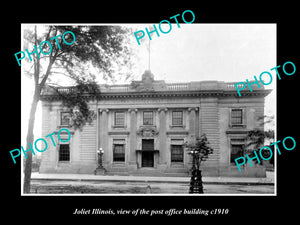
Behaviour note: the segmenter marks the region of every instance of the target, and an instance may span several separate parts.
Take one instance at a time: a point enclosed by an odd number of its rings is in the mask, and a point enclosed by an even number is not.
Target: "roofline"
[[[193,90],[171,91],[157,91],[123,92],[103,92],[95,94],[91,94],[87,93],[82,95],[88,99],[124,99],[129,98],[127,99],[138,98],[149,98],[172,97],[228,97],[228,96],[240,98],[245,97],[250,97],[254,96],[265,97],[271,93],[272,89],[260,89],[251,91],[249,90],[244,90],[240,92],[241,96],[238,95],[237,91],[231,90]],[[60,100],[63,98],[58,94],[42,94],[40,98],[43,101],[47,101]]]

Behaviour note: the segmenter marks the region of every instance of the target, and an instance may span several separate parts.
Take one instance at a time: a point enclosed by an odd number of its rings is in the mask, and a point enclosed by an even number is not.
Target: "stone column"
[[[130,115],[130,125],[129,144],[129,151],[127,155],[128,156],[128,160],[129,168],[134,170],[135,169],[137,168],[137,156],[136,152],[137,146],[136,147],[137,139],[137,133],[136,135],[137,129],[137,115],[138,109],[128,109],[128,111]]]
[[[168,110],[167,108],[160,108],[158,109],[159,117],[159,136],[158,134],[159,142],[159,163],[161,167],[166,167],[167,165],[167,154],[168,156],[167,149],[167,137],[166,133],[167,127],[167,118],[166,114]]]

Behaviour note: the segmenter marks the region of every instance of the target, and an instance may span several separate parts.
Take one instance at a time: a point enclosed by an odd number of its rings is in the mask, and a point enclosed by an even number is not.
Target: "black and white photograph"
[[[276,59],[276,23],[192,23],[194,12],[187,10],[184,17],[178,17],[178,22],[164,20],[160,23],[118,24],[21,24],[22,48],[16,56],[16,66],[21,64],[22,150],[11,152],[12,162],[21,157],[21,195],[153,195],[161,196],[200,195],[215,196],[238,195],[276,196],[276,157],[280,157],[276,149],[276,93],[277,72],[284,76],[292,74],[295,69],[293,62],[288,61],[279,68]],[[286,149],[291,149],[296,140],[287,137],[284,141]]]
[[[60,2],[38,2],[27,2],[23,6],[4,7],[2,36],[3,40],[2,109],[3,114],[2,169],[3,206],[2,215],[4,220],[14,222],[18,217],[22,223],[91,223],[96,224],[122,222],[163,222],[206,223],[220,222],[233,224],[247,221],[258,224],[271,223],[280,219],[294,220],[298,214],[298,207],[292,202],[297,202],[297,181],[299,154],[297,150],[298,117],[297,102],[297,40],[296,5],[289,2],[267,4],[251,2],[232,3],[228,2],[198,2],[192,6],[179,6],[177,2],[170,4],[116,2],[67,2],[65,6]]]

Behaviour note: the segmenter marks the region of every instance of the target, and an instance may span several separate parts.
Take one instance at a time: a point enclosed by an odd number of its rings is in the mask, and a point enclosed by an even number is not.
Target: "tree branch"
[[[45,75],[42,80],[39,86],[40,86],[40,92],[41,90],[44,86],[46,81],[47,80],[50,73],[51,68],[55,60],[54,56],[52,60],[51,61],[51,56],[49,59],[49,63],[47,67],[47,69]]]
[[[69,74],[61,72],[51,71],[50,74],[60,74],[65,76],[74,80],[77,80]]]

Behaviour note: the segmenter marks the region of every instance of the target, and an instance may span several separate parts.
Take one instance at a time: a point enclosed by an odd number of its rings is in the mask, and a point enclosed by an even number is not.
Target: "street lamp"
[[[97,175],[104,175],[106,171],[104,167],[103,166],[103,158],[104,150],[102,148],[98,148],[96,152],[97,152],[98,163],[98,167],[95,169],[94,174]]]
[[[98,148],[100,149],[97,149],[98,161],[98,168],[102,168],[101,169],[103,168],[102,159],[102,158],[104,151],[102,148]]]

